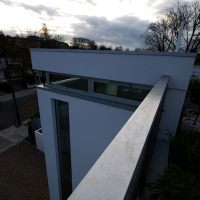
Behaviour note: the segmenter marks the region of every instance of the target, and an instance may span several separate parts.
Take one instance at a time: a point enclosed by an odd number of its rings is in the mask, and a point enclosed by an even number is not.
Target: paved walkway
[[[13,146],[0,154],[0,199],[3,200],[50,200],[49,194],[47,177],[44,154],[24,139],[23,141]]]
[[[16,92],[15,93],[16,98],[19,98],[31,95],[36,93],[37,92],[36,88],[32,88],[34,89],[29,89],[23,90]],[[12,95],[10,92],[9,94],[5,94],[0,96],[0,102],[2,103],[13,100]]]
[[[18,127],[13,126],[9,128],[5,129],[1,131],[0,132],[0,153],[4,152],[6,150],[10,147],[15,145],[20,142],[25,138],[28,137],[28,128],[27,124],[29,120],[27,120],[23,122],[21,126],[17,128]]]

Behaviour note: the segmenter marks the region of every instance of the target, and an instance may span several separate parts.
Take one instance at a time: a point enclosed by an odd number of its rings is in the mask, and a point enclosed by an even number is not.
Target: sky
[[[70,45],[72,37],[85,37],[95,41],[99,45],[113,46],[113,50],[117,46],[123,46],[123,49],[129,48],[131,50],[144,47],[143,41],[140,37],[145,31],[147,28],[149,23],[155,21],[159,13],[167,6],[169,6],[176,2],[175,0],[58,0],[54,1],[50,0],[0,0],[0,20],[1,18],[0,28],[6,35],[8,34],[14,36],[20,29],[23,33],[27,30],[35,31],[36,30],[39,32],[44,22],[53,34],[60,34],[64,36],[66,42]]]

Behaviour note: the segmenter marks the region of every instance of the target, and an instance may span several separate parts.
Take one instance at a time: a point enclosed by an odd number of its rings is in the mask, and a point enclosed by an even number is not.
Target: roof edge
[[[197,53],[188,53],[170,52],[153,52],[129,51],[118,51],[100,50],[86,50],[68,49],[52,49],[34,48],[30,48],[30,51],[34,51],[51,52],[57,52],[74,53],[83,53],[100,54],[112,54],[129,55],[139,55],[156,56],[167,56],[184,57],[196,57],[197,55]]]

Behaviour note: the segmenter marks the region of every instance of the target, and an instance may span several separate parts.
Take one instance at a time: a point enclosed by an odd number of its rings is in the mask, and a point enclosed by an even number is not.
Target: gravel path
[[[3,200],[48,200],[50,199],[49,195],[47,178],[45,162],[44,154],[38,150],[26,141],[22,141],[22,142],[10,148],[4,152],[0,154],[0,199]]]

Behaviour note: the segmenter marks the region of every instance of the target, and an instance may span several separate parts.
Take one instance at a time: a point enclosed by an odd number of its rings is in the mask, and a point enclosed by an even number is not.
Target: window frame
[[[120,97],[114,96],[107,94],[98,93],[94,91],[94,82],[104,83],[109,84],[121,85],[126,86],[130,86],[133,88],[142,89],[146,89],[150,91],[153,87],[153,86],[138,84],[137,83],[123,82],[111,80],[102,79],[94,78],[87,77],[74,75],[68,74],[55,73],[51,72],[46,72],[47,82],[47,86],[51,88],[76,93],[81,95],[82,94],[97,98],[99,99],[112,101],[113,102],[125,104],[135,106],[139,106],[142,101],[133,100]],[[88,91],[78,90],[79,89],[70,88],[58,85],[54,85],[50,83],[50,75],[56,75],[72,77],[86,79],[88,80]]]
[[[139,106],[142,101],[133,100],[120,97],[114,96],[107,94],[98,93],[94,91],[94,82],[104,83],[117,85],[130,86],[132,87],[130,88],[145,89],[150,90],[154,87],[151,86],[138,84],[133,83],[123,82],[118,81],[106,80],[93,78],[91,79],[92,91],[92,96],[99,98],[107,99],[112,101],[116,101],[117,102],[131,105],[135,106]]]
[[[46,73],[47,77],[46,75],[47,79],[47,86],[50,87],[55,88],[53,89],[58,89],[66,91],[74,92],[82,94],[89,94],[90,92],[90,79],[86,77],[79,76],[66,74],[54,73],[50,73],[48,72]],[[88,91],[81,90],[68,87],[66,87],[58,85],[54,85],[50,83],[50,75],[66,76],[67,78],[67,76],[70,77],[86,79],[88,82]]]

